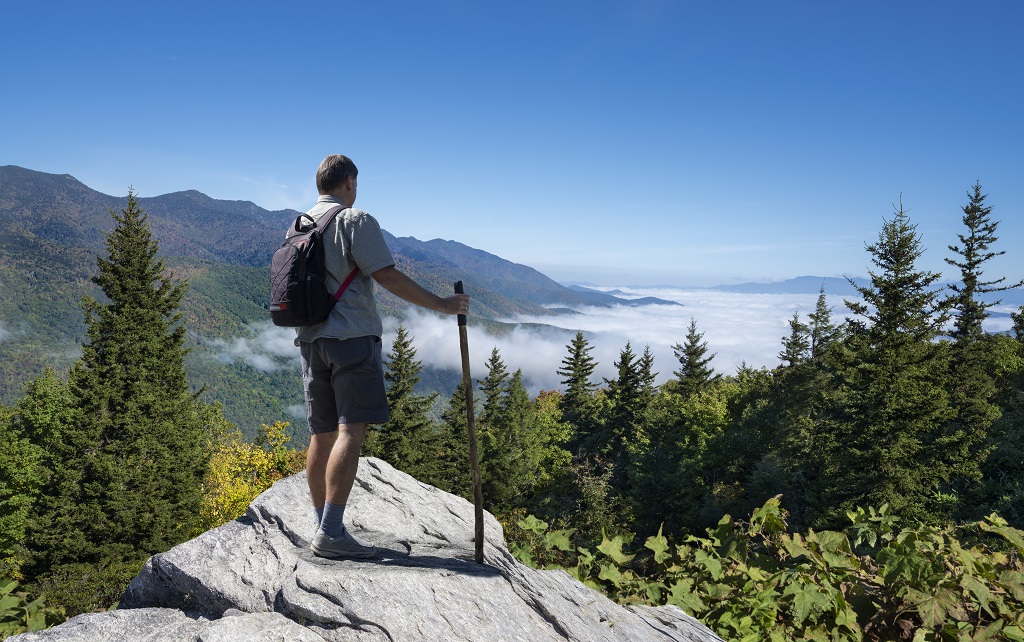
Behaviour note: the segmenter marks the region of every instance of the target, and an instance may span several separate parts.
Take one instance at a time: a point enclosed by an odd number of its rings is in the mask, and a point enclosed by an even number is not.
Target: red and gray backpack
[[[271,284],[270,313],[272,322],[277,326],[292,327],[312,325],[326,320],[334,306],[358,273],[358,268],[354,269],[334,293],[327,288],[323,232],[344,206],[336,206],[328,211],[315,222],[307,213],[297,217],[282,246],[274,252],[271,264]]]

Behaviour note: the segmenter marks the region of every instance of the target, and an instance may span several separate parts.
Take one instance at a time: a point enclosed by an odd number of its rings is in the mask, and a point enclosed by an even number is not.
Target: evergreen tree
[[[654,358],[649,345],[645,345],[645,349],[638,362],[640,391],[644,406],[649,405],[655,394],[656,390],[654,384],[658,373],[653,371],[654,363]]]
[[[838,333],[838,329],[834,326],[831,320],[831,314],[832,308],[828,306],[823,283],[819,291],[814,313],[809,314],[810,350],[811,359],[819,360],[825,352],[832,344]]]
[[[631,459],[636,457],[647,417],[647,413],[653,394],[653,383],[654,375],[651,371],[653,360],[648,347],[640,358],[633,351],[628,341],[614,365],[617,371],[616,379],[604,379],[607,386],[607,403],[602,427],[589,451],[609,458],[614,468],[613,485],[620,493],[626,493],[629,485],[628,480]]]
[[[31,444],[31,461],[37,463],[41,482],[34,497],[22,540],[27,550],[27,575],[31,577],[48,570],[52,565],[76,560],[78,553],[88,545],[86,534],[76,524],[76,514],[81,501],[81,477],[79,444],[74,437],[78,423],[68,385],[50,368],[27,385],[25,395],[18,403],[11,418],[12,437],[17,434]]]
[[[548,457],[545,451],[547,438],[542,432],[543,425],[524,385],[522,371],[518,370],[509,377],[504,364],[495,348],[489,361],[489,375],[480,383],[485,395],[484,410],[479,432],[481,460],[481,478],[485,500],[494,512],[504,513],[527,502],[531,496],[540,490],[539,484],[543,474],[541,467]]]
[[[36,511],[41,489],[45,481],[45,473],[42,450],[26,437],[23,422],[19,420],[17,409],[0,405],[0,578],[18,578],[22,576],[21,570],[28,560],[29,552],[25,545],[31,515]],[[52,371],[47,370],[43,376],[52,375]]]
[[[464,385],[460,382],[456,387],[442,412],[438,438],[439,446],[438,462],[439,478],[434,485],[442,490],[458,495],[468,500],[473,501],[473,490],[471,477],[467,420],[467,399]]]
[[[426,483],[432,484],[440,478],[438,467],[438,434],[429,414],[437,395],[417,395],[414,388],[419,383],[423,364],[415,359],[416,353],[412,340],[404,326],[398,325],[396,338],[387,356],[385,367],[385,377],[390,415],[390,420],[372,433],[364,448],[366,455],[383,458],[397,468]]]
[[[795,311],[793,317],[789,322],[791,333],[782,339],[783,349],[778,356],[784,365],[792,367],[806,361],[810,355],[811,345],[811,339],[810,328],[800,320],[799,313]]]
[[[710,364],[716,353],[708,354],[708,346],[706,341],[702,341],[704,333],[697,331],[696,320],[692,318],[684,344],[674,344],[672,348],[681,366],[675,373],[677,380],[676,391],[685,397],[694,395],[707,388],[709,384],[718,378]]]
[[[950,393],[957,417],[947,425],[943,439],[950,451],[955,473],[964,480],[977,481],[981,476],[980,463],[985,459],[989,448],[986,444],[989,429],[1001,412],[992,398],[996,395],[994,338],[985,334],[983,327],[989,309],[1000,301],[985,302],[980,296],[1021,286],[1024,281],[1004,286],[1005,278],[985,281],[983,268],[988,261],[1006,253],[990,249],[998,239],[996,235],[998,222],[990,220],[991,207],[985,205],[980,182],[976,182],[967,204],[962,209],[965,232],[958,234],[960,245],[950,245],[948,249],[961,258],[957,259],[945,258],[947,263],[959,268],[962,284],[951,283],[947,287],[953,292],[947,301],[953,310],[954,328],[952,332]]]
[[[596,426],[597,421],[594,394],[596,387],[591,378],[597,366],[597,361],[589,355],[592,349],[582,332],[578,332],[572,342],[566,346],[568,353],[557,372],[563,378],[561,382],[566,388],[558,403],[562,414],[562,421],[570,425],[575,433],[573,443],[578,445],[589,440]]]
[[[957,343],[976,341],[984,336],[983,323],[988,316],[988,309],[1001,303],[997,301],[986,302],[981,299],[981,295],[1004,291],[1024,285],[1024,281],[1019,281],[1011,285],[1003,285],[1005,277],[989,281],[982,280],[984,264],[996,257],[1003,255],[1006,251],[995,251],[990,248],[998,239],[996,235],[998,222],[990,219],[991,207],[984,204],[987,195],[982,194],[980,182],[976,182],[969,195],[969,203],[962,207],[963,215],[962,220],[967,232],[957,234],[961,245],[948,245],[949,250],[960,257],[959,259],[944,258],[946,263],[959,268],[962,284],[951,283],[947,286],[953,293],[950,302],[954,311],[954,329],[952,336]]]
[[[478,381],[483,398],[483,406],[480,419],[483,424],[492,424],[499,414],[507,391],[508,371],[501,357],[497,347],[493,347],[491,354],[485,366],[488,372],[484,379]]]
[[[81,360],[72,368],[69,384],[78,413],[76,425],[66,431],[70,447],[80,448],[72,459],[81,465],[81,503],[77,508],[77,527],[86,533],[91,545],[82,551],[86,561],[138,559],[169,548],[186,537],[199,513],[202,485],[210,456],[206,409],[189,390],[184,367],[186,333],[178,310],[187,285],[168,274],[164,262],[157,258],[158,243],[151,235],[149,224],[133,193],[129,192],[127,208],[114,215],[116,226],[106,237],[107,257],[98,260],[99,274],[93,279],[107,299],[102,303],[87,297],[84,302],[88,338]]]
[[[944,387],[946,368],[940,349],[934,342],[949,315],[933,286],[941,275],[917,269],[916,263],[923,251],[918,233],[900,203],[893,219],[885,221],[877,243],[866,246],[877,272],[869,270],[870,286],[856,286],[864,301],[846,301],[847,306],[862,319],[852,321],[848,342],[850,359],[844,367],[844,383],[850,391],[831,451],[824,453],[830,479],[825,493],[837,519],[854,504],[889,505],[896,514],[923,519],[935,516],[928,505],[951,472],[945,444],[941,443],[941,428],[952,414]]]

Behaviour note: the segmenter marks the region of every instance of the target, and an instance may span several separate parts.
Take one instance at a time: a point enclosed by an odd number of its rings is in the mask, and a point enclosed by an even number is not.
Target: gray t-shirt
[[[328,272],[327,285],[332,292],[337,290],[354,268],[358,267],[360,271],[343,294],[326,320],[318,324],[296,328],[298,342],[309,342],[322,337],[345,339],[366,336],[382,336],[382,325],[373,294],[373,280],[370,275],[375,271],[396,264],[383,238],[379,224],[371,215],[354,207],[340,211],[324,232],[325,265]],[[321,195],[314,206],[306,213],[316,220],[333,207],[344,204],[337,197]]]

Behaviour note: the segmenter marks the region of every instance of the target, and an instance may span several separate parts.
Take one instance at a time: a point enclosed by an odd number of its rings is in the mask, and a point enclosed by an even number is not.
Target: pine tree
[[[779,355],[780,360],[787,366],[791,367],[804,362],[810,357],[811,339],[810,328],[800,320],[799,313],[795,312],[789,323],[791,331],[789,335],[783,338],[783,349]]]
[[[482,443],[483,456],[487,462],[486,471],[483,481],[484,494],[490,505],[500,512],[508,511],[531,495],[534,488],[542,455],[536,427],[535,413],[524,385],[521,370],[517,370],[509,379],[500,408],[490,419]]]
[[[969,203],[961,208],[964,214],[962,220],[967,232],[957,234],[961,245],[949,245],[947,249],[959,256],[961,260],[944,258],[947,263],[960,269],[962,285],[952,283],[947,286],[953,293],[950,302],[954,310],[955,328],[951,336],[958,343],[980,339],[984,336],[983,323],[988,316],[988,309],[999,304],[1001,301],[984,302],[980,295],[1004,291],[1024,285],[1024,280],[1004,286],[1005,276],[988,282],[982,279],[984,264],[996,257],[1004,255],[1006,251],[994,251],[989,248],[999,239],[996,235],[998,222],[990,219],[991,207],[984,204],[987,195],[982,194],[980,182],[976,182],[969,195]]]
[[[653,395],[653,358],[648,347],[640,358],[633,351],[629,341],[620,353],[619,361],[613,362],[617,372],[616,379],[604,379],[607,386],[607,403],[601,429],[589,452],[609,457],[614,468],[613,485],[619,492],[625,493],[629,485],[630,463],[637,455],[637,444],[641,442],[648,411]]]
[[[945,447],[939,442],[942,427],[952,414],[944,387],[946,367],[939,347],[934,342],[949,315],[933,286],[941,275],[917,269],[916,263],[924,251],[917,233],[901,203],[893,219],[885,221],[877,243],[866,246],[877,272],[869,270],[870,286],[856,286],[864,301],[846,301],[847,306],[862,319],[851,322],[849,345],[850,361],[844,366],[844,382],[851,392],[831,452],[823,453],[830,480],[826,495],[837,517],[854,504],[889,505],[896,514],[923,519],[935,516],[927,506],[941,485],[949,480],[951,472]]]
[[[821,359],[825,352],[831,346],[839,331],[831,321],[832,308],[828,306],[823,284],[822,283],[816,303],[815,311],[809,315],[810,347],[810,355],[813,360],[817,361]]]
[[[697,331],[696,320],[692,318],[684,344],[674,344],[672,348],[681,366],[675,373],[677,380],[676,391],[685,397],[691,396],[707,388],[709,384],[719,378],[709,365],[716,355],[715,353],[708,355],[708,346],[706,341],[702,341],[704,333]]]
[[[559,403],[563,421],[571,426],[575,434],[573,441],[576,444],[587,442],[596,426],[596,405],[593,400],[596,387],[591,378],[598,364],[590,354],[592,348],[582,332],[578,332],[572,342],[566,346],[568,353],[557,372],[562,378],[561,383],[566,386],[565,392],[561,397]]]
[[[83,303],[88,330],[81,360],[72,368],[69,384],[78,414],[76,425],[66,430],[70,447],[82,448],[74,456],[81,466],[81,496],[76,525],[93,545],[84,550],[85,561],[105,559],[134,560],[168,548],[186,537],[199,513],[202,485],[210,457],[206,407],[195,398],[187,383],[184,365],[186,333],[178,310],[187,285],[168,273],[165,264],[157,257],[158,243],[151,235],[149,224],[133,193],[129,191],[127,208],[114,215],[116,226],[106,237],[107,257],[98,260],[99,274],[93,279],[107,299],[102,303],[87,297]]]
[[[32,515],[39,514],[41,496],[48,477],[43,450],[31,440],[38,389],[45,387],[48,382],[56,380],[55,373],[48,368],[43,375],[28,384],[26,395],[14,409],[0,405],[0,578],[19,578],[23,576],[22,569],[29,561],[30,549],[26,546],[31,528]],[[60,413],[60,408],[51,408],[55,412]]]
[[[396,338],[387,356],[385,367],[385,377],[390,415],[390,420],[372,433],[364,448],[365,455],[383,458],[397,468],[426,483],[432,484],[439,479],[437,455],[439,447],[437,432],[429,414],[437,395],[417,395],[414,388],[419,383],[423,364],[415,359],[416,353],[412,340],[404,326],[398,325]]]
[[[948,264],[959,268],[962,284],[948,284],[952,294],[948,299],[954,318],[951,353],[950,393],[957,417],[948,424],[942,440],[953,456],[955,473],[966,480],[977,481],[981,476],[980,464],[985,458],[989,449],[986,445],[989,428],[1001,413],[993,400],[996,390],[993,338],[984,332],[983,323],[988,316],[988,309],[1001,301],[982,301],[981,295],[1004,291],[1024,285],[1024,281],[1004,286],[1005,278],[983,281],[985,263],[1006,253],[990,249],[998,239],[996,235],[998,222],[990,220],[991,207],[985,205],[980,182],[976,182],[968,196],[970,201],[962,208],[965,233],[958,234],[960,244],[947,247],[961,259],[944,259]]]
[[[456,387],[442,412],[438,438],[439,448],[438,461],[439,479],[435,486],[450,493],[456,494],[468,500],[473,501],[473,490],[470,470],[471,464],[470,460],[467,421],[467,399],[464,385],[460,382]]]
[[[483,406],[480,419],[483,424],[491,424],[498,415],[503,404],[503,398],[507,392],[508,371],[501,357],[497,347],[493,347],[492,352],[485,366],[488,372],[484,379],[478,381],[483,398]]]

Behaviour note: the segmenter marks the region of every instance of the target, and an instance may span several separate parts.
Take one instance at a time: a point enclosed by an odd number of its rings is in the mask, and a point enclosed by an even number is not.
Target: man
[[[315,178],[320,196],[308,214],[315,219],[337,205],[345,205],[324,232],[325,263],[332,291],[355,269],[359,271],[326,320],[318,324],[297,328],[296,344],[300,349],[305,398],[311,435],[307,461],[307,479],[318,526],[311,548],[320,557],[370,557],[376,549],[352,537],[343,524],[344,510],[356,475],[361,446],[369,424],[389,421],[381,355],[382,326],[373,295],[373,281],[410,303],[448,314],[467,314],[469,297],[461,294],[443,298],[428,292],[396,268],[377,221],[367,213],[352,207],[356,199],[358,170],[350,159],[341,155],[330,155],[321,162]]]

